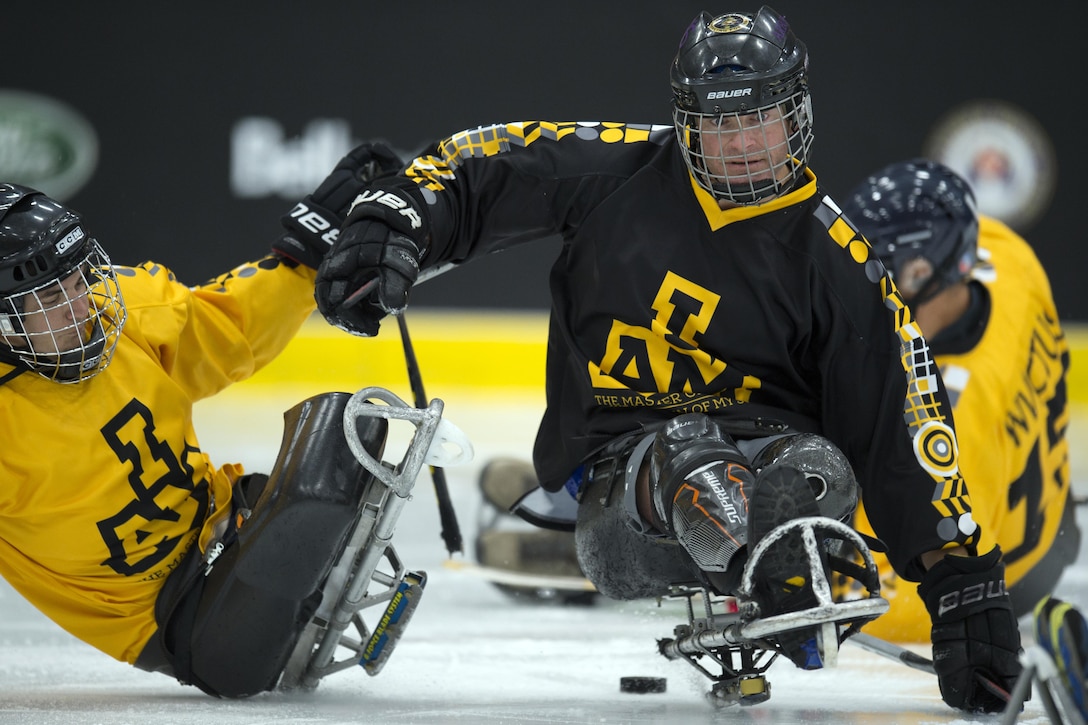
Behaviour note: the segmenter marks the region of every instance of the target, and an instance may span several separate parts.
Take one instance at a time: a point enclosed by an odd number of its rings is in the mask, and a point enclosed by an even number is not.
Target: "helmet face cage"
[[[25,291],[10,294],[0,298],[0,332],[8,352],[32,370],[47,379],[61,383],[77,383],[95,376],[109,365],[127,315],[115,273],[106,254],[97,242],[91,238],[86,256],[68,272]]]
[[[946,288],[967,278],[977,261],[978,222],[975,199],[967,183],[946,166],[931,161],[918,160],[891,165],[869,177],[849,194],[842,210],[866,237],[906,299],[915,306],[927,301]]]
[[[797,186],[804,174],[813,140],[810,95],[802,90],[783,100],[750,112],[704,113],[675,107],[673,114],[678,141],[687,166],[696,182],[718,200],[740,205],[758,204],[787,193]]]
[[[765,5],[756,14],[730,13],[714,17],[703,11],[685,32],[670,71],[674,100],[673,116],[677,137],[685,162],[695,182],[717,199],[737,205],[759,204],[791,191],[800,184],[808,163],[813,140],[812,111],[807,79],[808,56],[805,46],[795,37],[786,19]]]

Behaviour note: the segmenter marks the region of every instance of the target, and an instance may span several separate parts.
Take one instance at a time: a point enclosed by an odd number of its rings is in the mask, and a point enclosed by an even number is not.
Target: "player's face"
[[[933,265],[923,257],[916,257],[902,263],[894,273],[893,278],[902,298],[908,303],[922,291],[929,283],[933,275]]]
[[[789,175],[787,132],[780,108],[774,107],[743,115],[727,114],[716,117],[706,117],[700,120],[699,137],[707,169],[711,176],[730,185],[745,185],[753,182],[770,181],[777,172],[780,181]]]
[[[23,297],[22,321],[27,340],[34,351],[40,354],[54,354],[81,347],[85,341],[86,325],[90,311],[90,299],[85,275],[80,269],[59,282]],[[26,347],[25,343],[20,345],[15,341],[11,341],[15,346]]]

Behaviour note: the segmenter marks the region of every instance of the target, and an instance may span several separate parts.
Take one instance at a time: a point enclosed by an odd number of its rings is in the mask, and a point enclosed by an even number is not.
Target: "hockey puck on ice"
[[[666,691],[667,679],[662,677],[647,677],[629,676],[620,678],[620,692],[643,694],[650,693],[662,693]]]

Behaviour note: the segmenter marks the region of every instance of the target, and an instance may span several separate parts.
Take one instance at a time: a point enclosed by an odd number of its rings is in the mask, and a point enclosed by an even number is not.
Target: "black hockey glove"
[[[1017,621],[1005,588],[1004,569],[1000,549],[996,546],[986,555],[975,557],[947,556],[932,567],[923,577],[918,590],[930,614],[932,623],[931,636],[934,668],[937,674],[942,698],[950,706],[971,712],[998,712],[1003,710],[1007,699],[986,685],[991,683],[1007,693],[1012,689],[1022,669],[1019,659],[1021,644]]]
[[[401,159],[388,147],[380,143],[363,143],[345,156],[316,190],[294,206],[292,210],[280,219],[287,232],[272,244],[272,250],[294,261],[316,269],[337,239],[342,222],[355,198],[373,178],[383,173],[398,170],[402,164]]]
[[[339,239],[319,268],[315,292],[318,309],[332,325],[357,335],[374,337],[378,332],[381,319],[388,314],[399,314],[407,305],[409,293],[419,274],[419,265],[425,251],[426,232],[421,214],[407,192],[393,187],[372,186],[361,193],[344,223]]]

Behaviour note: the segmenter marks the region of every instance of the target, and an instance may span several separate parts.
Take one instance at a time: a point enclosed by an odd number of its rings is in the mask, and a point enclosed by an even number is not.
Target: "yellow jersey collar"
[[[712,230],[716,231],[731,223],[751,218],[799,203],[813,196],[816,191],[816,176],[810,169],[806,168],[804,172],[807,180],[802,186],[789,193],[762,204],[721,209],[712,195],[700,186],[689,172],[689,180],[698,201]]]

